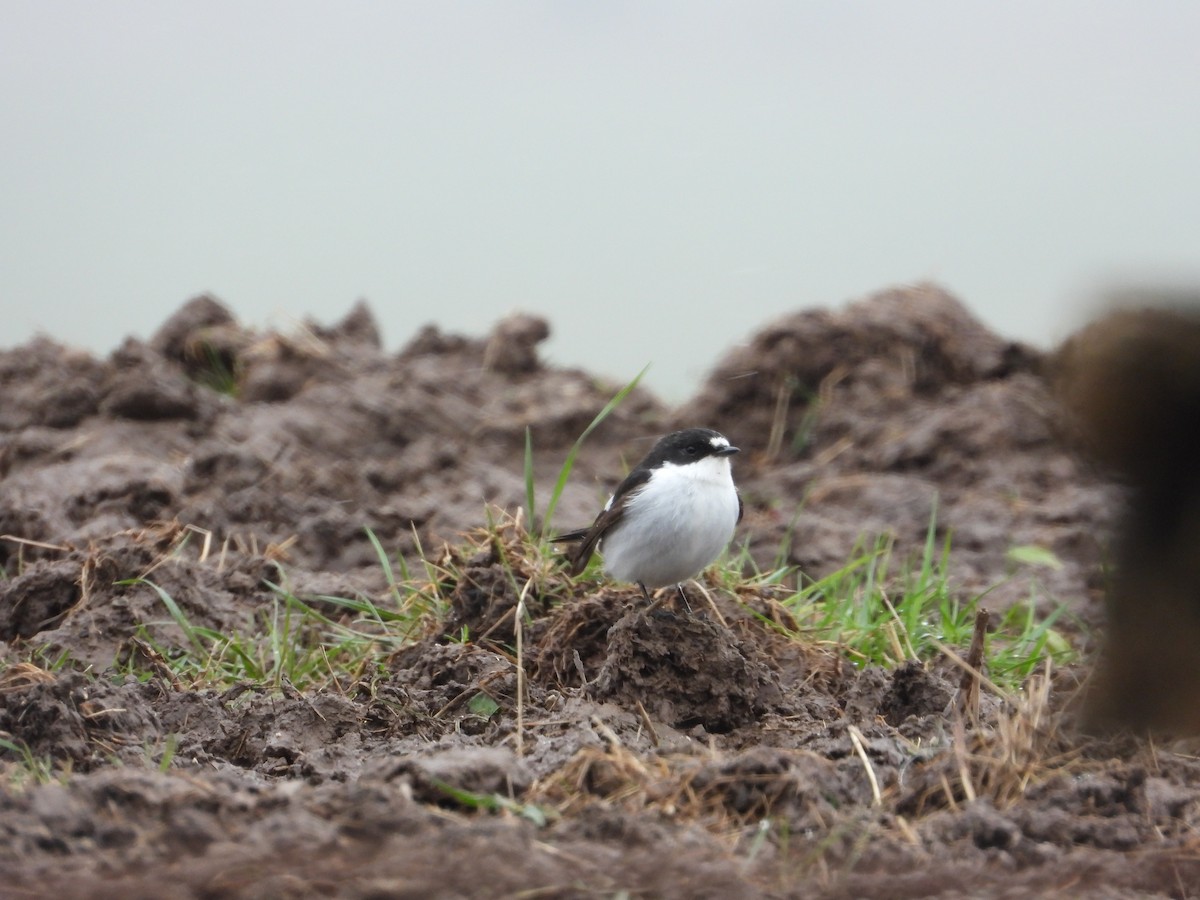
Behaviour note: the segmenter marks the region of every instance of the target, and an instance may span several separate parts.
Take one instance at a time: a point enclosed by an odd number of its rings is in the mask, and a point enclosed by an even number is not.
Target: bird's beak
[[[719,456],[729,456],[739,452],[739,447],[730,446],[714,451],[714,455]]]

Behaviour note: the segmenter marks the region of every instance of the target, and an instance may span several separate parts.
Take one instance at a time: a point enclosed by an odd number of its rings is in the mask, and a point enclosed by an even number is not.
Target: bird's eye
[[[697,454],[698,450],[698,446],[693,444],[686,447],[685,452],[689,455],[693,456]]]

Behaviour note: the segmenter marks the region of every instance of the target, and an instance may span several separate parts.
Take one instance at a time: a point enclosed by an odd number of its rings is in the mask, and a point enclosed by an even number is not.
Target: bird
[[[591,526],[554,536],[553,542],[578,542],[568,553],[570,575],[580,574],[598,549],[604,560],[604,571],[615,580],[637,584],[646,600],[650,600],[649,589],[675,585],[686,607],[687,599],[681,583],[695,576],[714,560],[728,544],[743,513],[742,500],[732,478],[730,457],[740,451],[724,435],[712,429],[695,427],[665,434],[618,486]]]

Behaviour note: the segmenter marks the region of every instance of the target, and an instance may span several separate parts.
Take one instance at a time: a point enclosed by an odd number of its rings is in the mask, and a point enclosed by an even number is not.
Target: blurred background
[[[652,362],[648,384],[669,400],[683,400],[722,352],[782,312],[843,302],[892,284],[932,279],[955,291],[990,327],[1045,348],[1084,322],[1101,292],[1136,284],[1170,288],[1200,282],[1200,5],[1193,2],[844,2],[575,2],[379,3],[3,0],[0,11],[0,346],[13,346],[38,332],[106,354],[127,334],[147,336],[190,295],[211,291],[248,324],[287,327],[306,316],[333,322],[360,297],[369,301],[394,349],[426,321],[476,336],[514,309],[545,314],[553,326],[548,358],[623,380]]]

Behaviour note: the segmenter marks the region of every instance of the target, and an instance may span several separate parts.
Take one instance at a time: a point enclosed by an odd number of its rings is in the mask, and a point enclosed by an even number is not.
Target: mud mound
[[[226,554],[209,566],[181,551],[196,534],[173,524],[123,532],[92,541],[87,549],[32,547],[37,552],[54,552],[57,558],[40,558],[28,563],[20,561],[21,574],[0,583],[0,632],[10,641],[35,643],[49,660],[63,653],[74,662],[103,668],[115,665],[143,639],[175,646],[185,644],[183,630],[171,616],[160,594],[168,594],[192,625],[228,633],[248,629],[263,606],[269,607],[274,593],[269,581],[279,579],[279,571],[268,558]],[[30,545],[16,544],[22,552]]]
[[[1035,370],[1040,358],[1035,350],[1004,340],[982,326],[958,300],[937,287],[927,286],[886,291],[850,305],[842,312],[822,310],[793,313],[760,330],[749,342],[731,351],[718,365],[699,395],[680,412],[681,419],[697,409],[716,414],[732,433],[747,435],[744,446],[757,451],[795,449],[796,428],[805,410],[826,391],[839,384],[862,410],[895,407],[909,397],[937,395],[952,385],[964,386]],[[800,417],[777,418],[781,405],[787,413],[800,412]]]
[[[247,332],[211,297],[189,302],[146,343],[130,340],[103,362],[43,339],[0,354],[0,380],[6,399],[0,430],[0,533],[71,547],[158,519],[175,519],[212,533],[218,548],[228,540],[248,548],[287,547],[286,557],[304,569],[378,572],[378,560],[364,529],[369,526],[385,544],[413,555],[417,539],[432,548],[479,523],[484,502],[516,510],[526,496],[520,466],[526,426],[531,430],[537,460],[548,473],[616,389],[578,371],[546,370],[537,362],[536,345],[549,334],[544,322],[523,317],[499,323],[492,335],[477,341],[445,336],[429,328],[397,355],[384,353],[370,312],[361,305],[333,328],[311,327],[295,335]],[[637,390],[605,424],[610,439],[623,442],[657,429],[662,407]],[[580,487],[563,499],[562,514],[590,515],[593,499]],[[28,560],[54,552],[27,543],[21,557]],[[0,566],[15,558],[16,547],[0,543]]]
[[[525,616],[533,617],[544,615],[550,606],[550,597],[546,594],[548,573],[542,565],[544,561],[531,559],[521,548],[522,533],[516,522],[509,519],[495,535],[478,532],[468,536],[469,543],[460,548],[449,549],[438,567],[454,573],[449,599],[450,608],[444,622],[443,634],[451,639],[470,637],[476,642],[491,646],[510,646],[515,643],[516,611],[523,592]]]
[[[610,631],[633,603],[632,595],[613,590],[604,590],[563,605],[536,625],[531,634],[533,646],[530,662],[531,676],[540,683],[556,688],[579,688],[594,679],[607,658]]]
[[[1117,505],[1114,491],[1058,439],[1064,414],[1041,373],[1044,358],[1031,348],[1003,340],[980,325],[956,299],[933,285],[882,292],[841,310],[796,313],[768,326],[720,362],[699,394],[671,419],[676,422],[715,421],[753,454],[754,470],[739,473],[743,495],[752,502],[750,529],[762,560],[790,533],[791,561],[816,578],[842,566],[865,534],[891,537],[900,557],[920,555],[931,519],[936,521],[936,542],[951,536],[953,578],[968,593],[993,589],[989,601],[999,608],[1033,597],[1048,610],[1058,598],[1096,598],[1105,545]],[[1053,552],[1056,565],[1030,569],[1012,561],[1011,550],[1032,545]],[[1077,602],[1075,612],[1092,614],[1099,604]]]
[[[698,727],[704,731],[723,733],[756,720],[781,704],[781,689],[765,658],[753,645],[738,641],[728,629],[706,619],[664,611],[657,613],[632,612],[624,616],[607,633],[609,652],[591,690],[596,697],[610,700],[623,707],[647,709],[655,719],[684,730]]]

